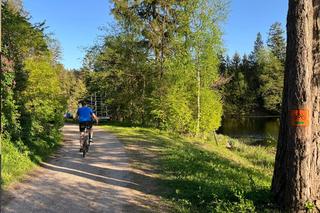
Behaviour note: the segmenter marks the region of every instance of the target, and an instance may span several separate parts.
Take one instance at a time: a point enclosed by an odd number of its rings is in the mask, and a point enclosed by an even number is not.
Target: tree
[[[2,118],[3,124],[4,137],[19,149],[19,151],[27,151],[32,156],[38,155],[39,152],[51,150],[54,145],[58,143],[60,135],[59,130],[63,124],[63,113],[66,105],[65,98],[62,94],[59,76],[63,66],[59,64],[53,56],[59,56],[53,50],[53,40],[44,31],[45,27],[45,23],[40,23],[34,25],[30,23],[30,18],[23,9],[21,0],[7,0],[2,2],[2,61],[1,61],[4,72],[2,96],[3,100]]]
[[[20,125],[21,118],[23,113],[22,110],[24,103],[21,99],[21,93],[26,87],[27,74],[24,70],[24,61],[27,57],[41,53],[48,52],[47,45],[45,40],[42,26],[34,26],[28,22],[28,18],[20,13],[22,10],[21,5],[21,1],[5,1],[2,5],[2,58],[5,59],[1,62],[5,71],[4,76],[5,88],[3,91],[3,100],[4,98],[3,111],[4,115],[0,117],[4,118],[3,126],[3,130],[6,131],[6,135],[11,137],[13,141],[20,138],[21,128],[24,125]]]
[[[87,72],[87,79],[92,82],[86,86],[91,91],[107,92],[113,117],[121,121],[165,128],[175,132],[191,134],[211,132],[219,127],[222,111],[220,95],[211,88],[218,76],[218,56],[222,51],[222,41],[219,23],[225,16],[225,0],[170,1],[159,0],[155,1],[114,1],[113,13],[117,21],[119,32],[112,35],[107,35],[102,45],[98,45],[89,51],[86,60],[86,69],[94,72]]]
[[[257,109],[258,105],[257,100],[258,95],[258,91],[255,86],[256,86],[257,82],[255,82],[257,76],[253,75],[259,72],[253,68],[255,68],[250,60],[246,54],[242,56],[242,59],[240,69],[244,76],[244,80],[243,84],[245,84],[244,89],[245,89],[244,100],[244,104],[242,108],[245,108],[247,112],[251,112]]]
[[[247,76],[248,76],[248,82],[250,90],[253,91],[254,95],[257,98],[255,99],[257,107],[261,109],[263,104],[261,99],[262,99],[258,91],[259,91],[260,86],[259,81],[259,77],[260,73],[259,72],[258,59],[260,52],[264,50],[265,49],[264,44],[261,33],[259,32],[254,43],[254,47],[252,52],[249,56],[250,69],[247,71],[249,72]]]
[[[286,46],[285,42],[285,38],[283,37],[284,31],[282,28],[281,23],[277,22],[275,22],[270,28],[268,35],[268,38],[267,45],[270,49],[273,54],[282,62],[284,63],[285,62]]]
[[[60,84],[62,91],[63,95],[67,101],[67,111],[71,113],[75,113],[78,107],[78,101],[84,97],[87,93],[85,85],[84,80],[80,74],[80,72],[76,70],[72,70],[68,71],[63,69],[61,69],[60,76],[59,75],[60,80]]]
[[[119,34],[111,36],[106,36],[102,45],[93,47],[88,53],[86,57],[88,67],[84,68],[95,72],[87,72],[86,75],[87,86],[90,93],[99,92],[97,93],[108,94],[108,107],[114,118],[127,122],[134,123],[145,123],[145,119],[148,113],[146,107],[148,98],[150,98],[150,86],[153,82],[150,76],[152,76],[154,72],[148,63],[148,48],[142,43],[132,34],[124,31]]]
[[[31,135],[26,139],[30,140],[30,136],[46,136],[50,135],[52,130],[59,129],[63,124],[63,118],[62,116],[66,109],[66,100],[60,84],[60,75],[62,70],[59,65],[53,66],[50,56],[41,56],[29,57],[25,62],[25,69],[28,75],[28,77],[25,90],[21,93],[23,102],[24,102],[25,112],[24,116],[28,115],[32,122],[32,125],[26,128],[32,128]]]
[[[263,50],[259,52],[257,64],[259,76],[259,94],[263,102],[263,108],[269,112],[274,113],[280,113],[281,105],[281,101],[283,86],[283,81],[284,69],[283,64],[271,51],[267,50]]]
[[[16,13],[26,13],[23,10],[23,4],[22,0],[3,0],[1,1],[6,3],[4,4],[7,4],[9,9],[13,12]]]
[[[115,17],[126,31],[132,33],[137,33],[141,35],[145,43],[147,43],[151,50],[154,58],[157,65],[158,77],[162,78],[164,71],[164,65],[165,59],[170,53],[170,46],[171,40],[178,27],[184,27],[179,21],[181,17],[179,19],[179,12],[184,6],[185,2],[175,1],[158,0],[154,1],[126,1],[128,2],[112,0],[114,4],[113,13]]]
[[[298,1],[294,0],[289,0],[289,7],[287,29],[287,55],[285,71],[285,79],[279,139],[277,150],[275,166],[272,183],[272,192],[281,208],[288,212],[306,212],[307,209],[312,209],[316,212],[320,211],[320,163],[319,159],[320,151],[319,147],[320,145],[319,136],[320,132],[319,123],[319,107],[320,103],[319,94],[319,86],[320,60],[318,47],[320,43],[318,18],[320,2],[316,1],[302,0]]]
[[[256,63],[257,57],[260,51],[264,49],[264,44],[261,33],[259,32],[257,35],[256,39],[254,43],[254,49],[252,53],[253,57],[253,59]]]
[[[251,93],[248,80],[248,76],[250,73],[248,61],[245,55],[242,60],[238,53],[235,53],[230,63],[227,67],[229,68],[227,72],[229,76],[233,76],[230,82],[224,86],[225,106],[225,111],[230,114],[235,114],[235,112],[247,113],[253,110],[254,104],[254,99],[251,98],[255,97]]]
[[[190,19],[191,31],[187,37],[190,38],[190,54],[193,61],[196,76],[197,94],[196,92],[197,102],[197,124],[196,133],[207,133],[216,129],[220,126],[220,121],[222,113],[222,106],[220,102],[220,98],[215,92],[210,89],[214,81],[216,81],[218,77],[218,56],[221,51],[221,33],[218,27],[218,23],[217,18],[223,18],[222,11],[221,9],[218,14],[215,7],[219,4],[223,3],[223,1],[215,1],[199,0],[193,2],[193,8]],[[191,105],[195,105],[193,101]]]

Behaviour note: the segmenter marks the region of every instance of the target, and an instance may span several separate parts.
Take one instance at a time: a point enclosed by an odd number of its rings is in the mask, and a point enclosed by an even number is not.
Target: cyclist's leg
[[[91,128],[89,132],[89,138],[90,142],[93,142],[93,129]]]
[[[84,130],[85,132],[85,125],[83,123],[79,123],[80,137],[80,141],[79,139],[80,143],[80,151],[83,151],[81,150],[83,147],[83,139],[85,135]]]
[[[93,124],[91,121],[88,125],[89,134],[89,138],[90,142],[93,142]]]

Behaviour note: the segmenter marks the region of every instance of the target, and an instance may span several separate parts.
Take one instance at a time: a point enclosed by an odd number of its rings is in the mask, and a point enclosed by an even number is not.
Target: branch
[[[215,81],[212,85],[212,88],[216,89],[220,88],[224,85],[230,82],[234,76],[234,75],[227,76],[225,75],[220,75],[219,79]]]

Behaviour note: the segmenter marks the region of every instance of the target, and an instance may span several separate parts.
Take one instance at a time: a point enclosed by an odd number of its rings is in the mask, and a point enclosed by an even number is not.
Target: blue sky
[[[275,22],[281,22],[284,29],[286,25],[286,18],[288,7],[288,0],[231,0],[231,4],[229,16],[227,22],[224,26],[224,43],[228,54],[233,55],[236,51],[242,55],[245,53],[250,53],[253,48],[253,44],[256,38],[257,33],[261,32],[264,40],[268,39],[267,38],[267,34],[271,25]]]
[[[98,35],[103,35],[103,32],[99,28],[106,26],[111,22],[112,16],[110,13],[110,7],[109,0],[24,0],[24,7],[29,12],[32,17],[32,21],[33,23],[45,20],[48,27],[47,32],[51,32],[54,33],[56,39],[60,42],[62,49],[62,62],[66,68],[78,68],[82,66],[82,59],[85,53],[84,48],[91,47],[97,39]]]
[[[99,29],[113,22],[112,16],[110,13],[110,5],[109,0],[24,0],[25,9],[31,13],[33,23],[45,20],[49,27],[47,32],[52,32],[61,44],[62,50],[62,62],[66,68],[79,68],[82,64],[82,59],[85,53],[84,48],[92,46],[99,36],[105,33]],[[287,10],[287,0],[231,0],[231,4],[229,16],[227,21],[224,25],[224,43],[230,56],[236,52],[242,54],[251,52],[254,41],[257,33],[261,32],[265,40],[269,28],[273,22],[280,21],[285,28],[285,22]]]

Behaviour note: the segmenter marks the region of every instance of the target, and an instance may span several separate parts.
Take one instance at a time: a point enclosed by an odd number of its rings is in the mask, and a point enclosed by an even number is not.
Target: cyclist
[[[89,131],[89,141],[92,142],[93,142],[93,128],[92,130],[93,121],[95,120],[98,125],[98,118],[90,107],[88,107],[86,101],[82,100],[78,102],[82,105],[78,108],[77,113],[76,115],[79,122],[80,136],[80,151],[82,151],[82,141],[81,139],[84,135],[84,131],[86,127]]]

